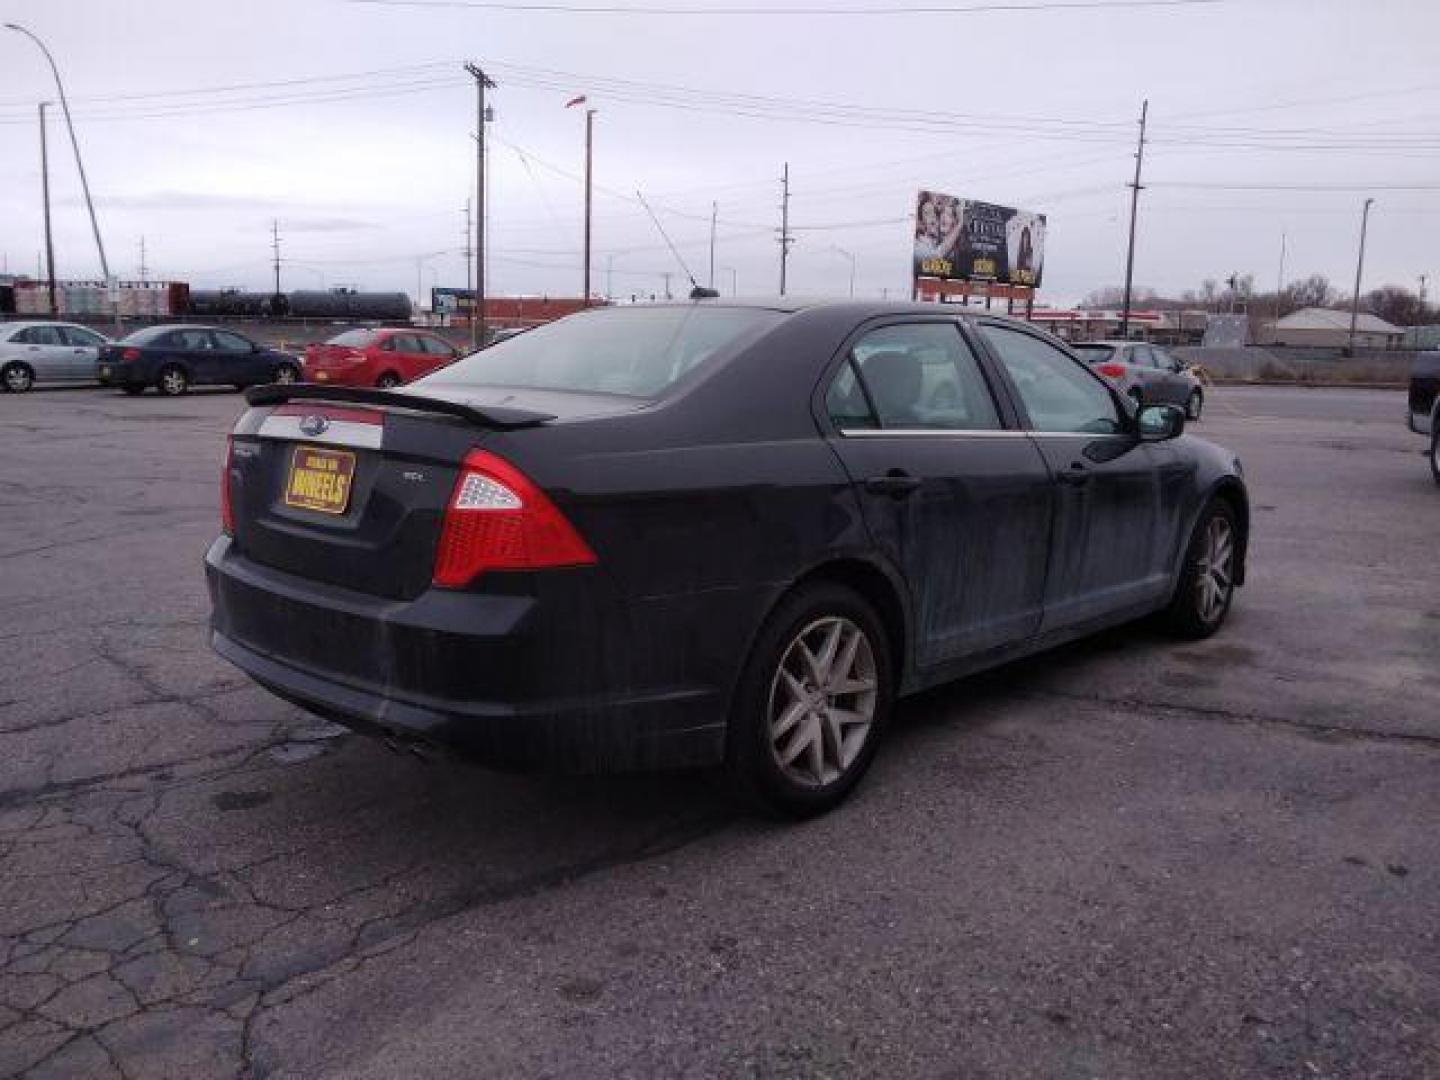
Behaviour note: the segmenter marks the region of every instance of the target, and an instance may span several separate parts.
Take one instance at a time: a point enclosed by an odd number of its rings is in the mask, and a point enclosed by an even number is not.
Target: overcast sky
[[[463,207],[474,187],[474,85],[461,66],[469,58],[491,72],[490,292],[579,294],[584,113],[563,103],[583,92],[596,112],[594,288],[620,295],[657,292],[676,265],[633,194],[644,192],[697,278],[707,278],[710,203],[719,201],[716,285],[754,295],[778,287],[779,170],[788,160],[792,190],[791,292],[844,293],[854,255],[857,294],[908,292],[912,203],[920,186],[1047,213],[1044,300],[1061,304],[1123,279],[1129,181],[1140,100],[1150,98],[1150,135],[1137,245],[1136,283],[1174,293],[1240,271],[1273,289],[1285,234],[1287,279],[1317,272],[1350,289],[1363,198],[1374,195],[1365,284],[1440,285],[1440,4],[1432,0],[1230,0],[1165,6],[915,13],[915,7],[962,8],[975,0],[783,0],[785,7],[891,11],[881,15],[774,15],[764,0],[607,0],[646,13],[602,14],[536,10],[600,3],[402,4],[333,0],[0,0],[2,20],[22,23],[49,43],[64,76],[113,272],[137,278],[143,234],[151,276],[206,286],[270,287],[270,221],[279,219],[284,289],[348,284],[378,290],[465,284]],[[36,102],[55,96],[41,53],[21,35],[0,31],[0,248],[9,271],[34,273],[43,243]],[[73,159],[56,109],[49,134],[58,276],[99,274]]]

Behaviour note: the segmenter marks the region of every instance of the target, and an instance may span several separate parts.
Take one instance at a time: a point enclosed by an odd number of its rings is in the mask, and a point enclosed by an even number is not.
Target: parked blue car
[[[294,356],[254,342],[231,329],[197,325],[170,325],[145,328],[101,349],[97,366],[98,381],[135,396],[153,385],[162,395],[173,396],[184,394],[194,385],[230,385],[238,388],[273,383],[292,383],[300,381],[300,364]]]

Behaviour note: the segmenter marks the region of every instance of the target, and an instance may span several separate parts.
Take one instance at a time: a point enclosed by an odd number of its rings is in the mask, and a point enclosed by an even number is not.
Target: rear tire
[[[184,369],[176,365],[168,365],[159,372],[156,385],[161,394],[167,396],[181,396],[189,390],[190,380]]]
[[[401,379],[393,372],[386,372],[380,376],[376,383],[377,387],[383,389],[392,389],[400,385]]]
[[[1176,592],[1163,618],[1170,632],[1180,637],[1196,640],[1212,636],[1223,624],[1232,604],[1239,563],[1240,538],[1235,511],[1225,499],[1212,499],[1201,514],[1185,552],[1185,558]]]
[[[31,389],[34,382],[34,374],[29,365],[22,362],[12,362],[4,367],[3,372],[0,372],[0,381],[7,392],[22,393]]]
[[[746,799],[772,815],[798,819],[821,814],[838,805],[858,783],[872,761],[894,698],[893,664],[884,625],[872,606],[853,590],[837,584],[821,583],[794,592],[779,604],[762,626],[738,685],[727,732],[726,767],[735,788]]]
[[[274,373],[273,382],[277,384],[288,385],[300,382],[300,371],[294,364],[283,363],[278,365]]]
[[[1186,405],[1186,417],[1189,422],[1198,422],[1201,418],[1203,407],[1203,393],[1197,389],[1191,392]]]

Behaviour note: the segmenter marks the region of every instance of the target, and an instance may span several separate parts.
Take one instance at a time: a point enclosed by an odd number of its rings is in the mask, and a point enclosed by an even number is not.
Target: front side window
[[[852,361],[882,427],[895,429],[994,430],[1002,424],[977,360],[953,323],[909,323],[878,328],[864,335],[851,350]]]
[[[1110,434],[1122,432],[1123,428],[1114,399],[1100,379],[1056,347],[1030,333],[994,325],[982,325],[981,332],[997,358],[1005,367],[1021,398],[1035,431]]]
[[[64,327],[63,332],[70,345],[80,347],[97,347],[104,344],[104,339],[98,333],[79,327]]]
[[[171,336],[169,344],[174,348],[192,351],[208,351],[214,348],[209,332],[202,330],[185,330],[178,331]]]
[[[448,357],[453,355],[453,350],[449,345],[435,338],[427,337],[421,337],[420,341],[426,352],[435,356]]]
[[[251,343],[246,339],[236,334],[225,331],[215,331],[214,336],[219,348],[223,351],[231,353],[248,353],[252,351]]]
[[[420,380],[420,385],[469,387],[494,386],[615,394],[646,398],[657,398],[682,378],[732,348],[754,340],[788,317],[783,313],[761,308],[701,305],[636,306],[604,309],[567,317],[493,344]]]

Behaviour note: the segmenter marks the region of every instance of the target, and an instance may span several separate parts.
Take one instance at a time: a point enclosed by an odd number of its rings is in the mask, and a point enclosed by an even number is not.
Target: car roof
[[[984,317],[1021,326],[1035,326],[1025,320],[1001,312],[933,302],[841,299],[823,297],[757,296],[753,297],[729,297],[649,302],[600,306],[582,310],[579,314],[609,310],[625,310],[631,308],[682,307],[713,307],[765,309],[787,314],[824,310],[850,315],[859,320],[882,316],[915,314],[975,318]]]
[[[0,332],[10,333],[34,327],[45,326],[68,327],[89,330],[96,333],[102,332],[80,323],[58,320],[27,320],[25,321],[7,321],[0,324]]]
[[[1105,339],[1101,340],[1075,343],[1076,347],[1089,346],[1121,347],[1126,346],[1145,345],[1149,343],[1144,342],[1120,339]]]

